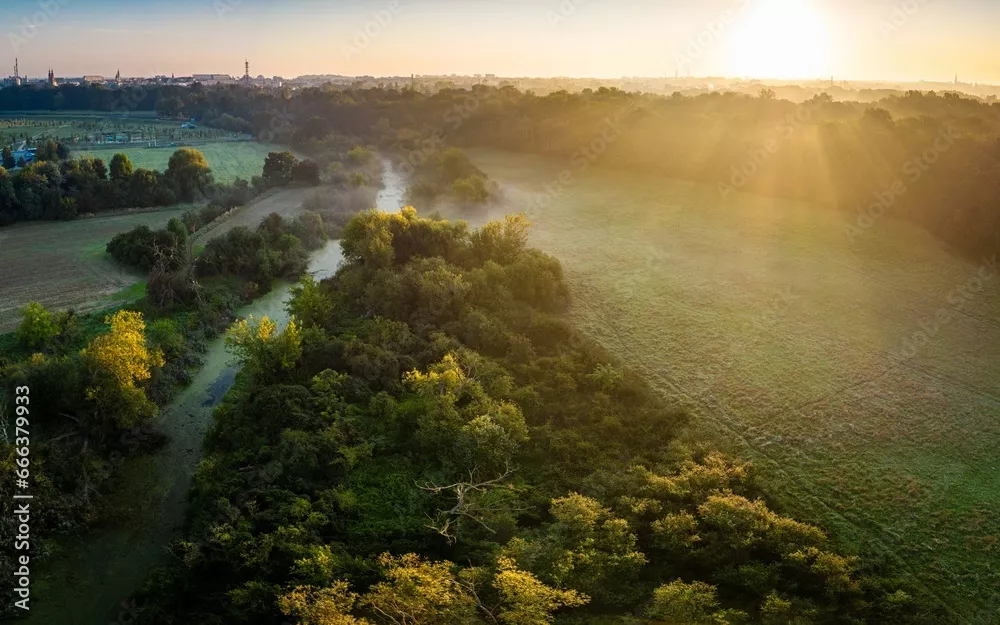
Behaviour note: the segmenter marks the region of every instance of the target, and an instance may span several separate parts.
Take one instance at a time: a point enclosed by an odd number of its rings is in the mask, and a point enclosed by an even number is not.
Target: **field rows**
[[[171,209],[82,219],[70,222],[37,222],[18,225],[0,230],[0,333],[12,330],[18,322],[20,308],[32,301],[38,301],[53,310],[75,309],[81,311],[103,307],[113,303],[108,297],[141,281],[144,276],[121,268],[105,254],[105,246],[114,235],[140,224],[161,228],[172,216],[178,216],[191,206],[181,206]]]

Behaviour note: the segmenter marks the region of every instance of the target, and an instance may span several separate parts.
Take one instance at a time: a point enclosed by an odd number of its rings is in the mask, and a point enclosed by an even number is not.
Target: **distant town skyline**
[[[142,76],[223,73],[242,77],[244,56],[250,59],[252,75],[292,77],[317,74],[389,76],[493,73],[499,76],[615,78],[625,76],[716,76],[767,79],[818,79],[833,76],[843,80],[949,82],[957,72],[965,83],[1000,83],[1000,43],[994,35],[1000,25],[1000,3],[983,0],[953,0],[947,3],[918,0],[692,0],[668,3],[639,0],[505,0],[383,0],[327,1],[287,0],[279,4],[253,0],[230,0],[157,2],[50,0],[0,7],[7,43],[0,46],[3,77],[12,74],[16,55],[23,75],[43,78],[52,67],[59,76],[105,75]]]

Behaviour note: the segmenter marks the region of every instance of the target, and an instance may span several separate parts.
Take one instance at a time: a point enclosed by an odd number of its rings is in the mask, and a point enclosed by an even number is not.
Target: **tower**
[[[250,82],[249,65],[248,59],[245,59],[245,70],[244,79],[246,82]]]
[[[122,81],[120,73],[120,68],[118,71],[117,69],[115,80],[116,84],[120,86],[122,83]]]
[[[48,85],[51,87],[56,87],[57,85],[55,78],[54,72],[50,67],[48,74]]]

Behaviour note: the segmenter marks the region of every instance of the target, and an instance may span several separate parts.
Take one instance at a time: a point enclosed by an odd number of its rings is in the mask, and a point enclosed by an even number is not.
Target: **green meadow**
[[[533,224],[531,243],[564,260],[574,298],[573,319],[693,415],[692,441],[706,437],[758,466],[779,506],[802,520],[821,524],[848,552],[877,554],[951,610],[959,622],[993,622],[1000,610],[1000,455],[1000,274],[993,258],[977,263],[959,259],[924,232],[885,217],[851,240],[845,233],[854,216],[807,204],[737,194],[724,199],[715,186],[597,168],[582,171],[569,163],[521,154],[473,149],[471,159],[502,187],[510,210],[525,210]],[[565,169],[573,173],[570,184],[557,183]]]
[[[253,176],[261,174],[265,158],[269,152],[287,150],[281,146],[253,141],[240,141],[238,142],[219,142],[191,146],[204,154],[214,174],[216,181],[226,183],[241,178],[249,181]],[[120,152],[126,154],[137,168],[145,168],[160,171],[166,170],[169,158],[177,148],[167,145],[155,148],[139,147],[106,148],[95,150],[73,150],[73,157],[90,156],[101,158],[108,162],[114,154]]]

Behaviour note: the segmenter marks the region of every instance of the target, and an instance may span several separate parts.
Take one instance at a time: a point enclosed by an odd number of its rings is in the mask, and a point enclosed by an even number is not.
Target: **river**
[[[32,580],[30,617],[19,622],[43,625],[105,625],[132,622],[129,607],[122,603],[146,578],[152,568],[169,558],[164,546],[180,535],[184,522],[187,492],[203,451],[203,440],[212,422],[213,409],[232,385],[237,372],[225,348],[224,338],[220,336],[209,343],[203,364],[191,383],[160,413],[159,425],[169,438],[168,443],[155,453],[128,460],[120,469],[121,475],[115,478],[122,488],[107,500],[114,526],[94,530],[74,543],[62,545],[56,558],[42,566]],[[239,311],[239,316],[267,316],[283,326],[289,318],[285,308],[293,284],[281,282],[269,293]],[[406,183],[386,159],[383,179],[384,187],[377,195],[376,206],[383,211],[398,211],[402,204]],[[318,280],[334,275],[342,260],[339,241],[331,241],[311,256],[308,272]]]

